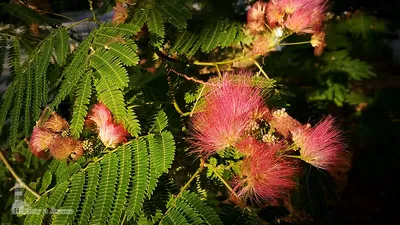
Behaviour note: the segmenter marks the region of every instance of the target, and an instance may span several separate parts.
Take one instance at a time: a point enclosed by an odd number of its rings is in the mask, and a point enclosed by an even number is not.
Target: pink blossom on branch
[[[50,118],[43,124],[43,128],[44,128],[52,132],[61,132],[69,129],[69,125],[67,121],[56,113],[54,112],[52,112]]]
[[[294,143],[300,148],[300,155],[303,160],[308,163],[318,168],[330,171],[336,167],[340,167],[347,166],[348,162],[346,158],[346,153],[344,150],[344,145],[342,140],[340,131],[335,127],[334,122],[334,118],[329,116],[318,123],[315,127],[311,128],[303,127],[292,132],[293,138]]]
[[[233,146],[241,139],[253,118],[258,117],[260,113],[264,113],[263,99],[258,88],[251,86],[251,76],[246,74],[240,76],[236,76],[225,74],[221,81],[217,82],[211,86],[212,90],[204,96],[204,104],[203,111],[198,112],[191,121],[192,135],[194,139],[193,144],[197,149],[196,151],[206,155],[212,154],[216,151],[221,150],[229,146]]]
[[[70,137],[63,138],[59,137],[58,136],[50,146],[50,152],[53,157],[59,160],[71,158],[72,160],[76,160],[83,155],[83,146],[81,142],[80,141]]]
[[[241,171],[241,178],[234,181],[234,187],[233,189],[242,200],[249,200],[256,203],[267,200],[271,201],[284,196],[289,190],[295,186],[295,183],[292,179],[295,174],[296,170],[295,168],[280,158],[276,156],[277,151],[282,150],[284,146],[280,144],[268,145],[253,139],[248,139],[237,145],[243,150],[244,148],[246,152],[252,152],[252,155],[243,161]]]
[[[124,128],[122,124],[106,123],[99,127],[99,136],[101,140],[105,146],[110,148],[114,148],[119,144],[126,142],[129,135],[129,132]]]
[[[86,122],[87,125],[92,126],[93,124],[97,126],[98,128],[104,125],[113,121],[113,118],[111,112],[102,102],[95,104],[92,108],[89,115],[88,114],[88,118]]]
[[[282,109],[276,110],[273,111],[271,116],[267,120],[270,126],[277,132],[286,138],[289,137],[291,131],[292,131],[301,126],[302,126],[302,124],[287,113],[283,107]]]
[[[42,157],[49,148],[50,146],[53,142],[56,135],[46,130],[36,127],[33,130],[30,140],[29,144],[29,148],[32,153],[33,154],[38,157]]]
[[[257,32],[262,31],[266,28],[264,23],[266,18],[266,9],[267,3],[260,1],[255,2],[250,8],[247,13],[247,24],[250,30],[254,32]]]

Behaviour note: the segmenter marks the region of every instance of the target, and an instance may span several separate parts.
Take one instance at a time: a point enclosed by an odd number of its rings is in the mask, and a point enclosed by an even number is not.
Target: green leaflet
[[[147,150],[146,145],[146,141],[143,137],[138,140],[133,140],[132,143],[133,150],[132,151],[132,157],[134,161],[133,170],[131,173],[133,174],[133,178],[131,182],[131,189],[130,199],[127,205],[126,212],[128,222],[131,219],[136,217],[140,211],[141,206],[144,200],[147,188],[146,188],[149,170],[148,166],[149,166]]]
[[[92,86],[91,81],[91,74],[85,74],[82,78],[76,94],[77,98],[76,98],[73,110],[72,118],[70,127],[70,131],[73,136],[79,138],[81,131],[82,133],[85,117],[86,116],[88,109],[88,103],[89,105],[92,89],[91,91]]]
[[[114,199],[117,182],[117,177],[118,159],[115,154],[108,154],[101,160],[100,165],[101,172],[100,173],[99,184],[97,188],[98,196],[102,196],[95,199],[92,217],[90,221],[89,224],[107,224],[108,219],[108,215],[111,210]]]

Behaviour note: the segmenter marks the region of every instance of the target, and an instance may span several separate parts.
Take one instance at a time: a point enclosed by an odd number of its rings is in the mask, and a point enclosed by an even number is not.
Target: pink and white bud
[[[277,151],[281,150],[285,147],[280,144],[267,145],[254,139],[243,140],[239,145],[241,149],[240,151],[251,152],[251,156],[247,157],[242,164],[240,178],[234,180],[234,190],[240,198],[246,201],[247,200],[258,203],[267,200],[271,201],[284,196],[289,190],[295,186],[295,183],[292,179],[295,174],[296,169],[286,162],[282,160],[282,158],[277,157]]]
[[[105,124],[110,123],[114,120],[113,119],[112,115],[109,109],[102,103],[96,103],[92,108],[89,115],[88,114],[88,119],[86,123],[89,125],[92,123],[98,127],[98,128],[104,125]]]
[[[30,150],[35,156],[40,157],[44,156],[46,151],[47,151],[52,143],[53,143],[55,136],[54,134],[46,130],[36,127],[33,130],[31,138],[30,137],[29,148]]]
[[[42,128],[44,128],[52,132],[58,133],[69,129],[69,125],[67,121],[56,113],[57,112],[52,112],[50,118],[43,124]]]
[[[348,166],[348,162],[346,158],[346,153],[344,150],[344,145],[342,140],[340,131],[334,125],[334,118],[329,116],[321,121],[316,126],[312,128],[302,127],[293,132],[292,131],[293,140],[294,144],[300,148],[300,155],[303,160],[308,163],[318,168],[330,171],[336,167],[341,167]]]
[[[110,148],[114,148],[119,144],[126,142],[129,135],[129,133],[124,127],[122,124],[106,123],[99,127],[99,135],[100,139],[106,147]]]

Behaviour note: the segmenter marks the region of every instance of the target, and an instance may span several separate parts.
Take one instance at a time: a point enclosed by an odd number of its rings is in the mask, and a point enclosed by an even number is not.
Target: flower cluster
[[[318,168],[329,171],[337,167],[346,165],[345,153],[340,132],[334,124],[333,116],[324,119],[314,127],[309,124],[302,124],[287,113],[285,109],[271,109],[264,103],[260,88],[252,83],[252,78],[249,74],[241,73],[237,75],[226,73],[220,80],[210,82],[200,111],[195,114],[191,121],[191,132],[193,139],[193,152],[205,157],[224,151],[228,148],[235,150],[243,156],[240,162],[240,172],[235,175],[232,181],[235,194],[245,201],[259,202],[281,198],[296,185],[293,179],[299,169],[296,162],[296,157]]]
[[[29,145],[31,152],[38,157],[45,157],[49,151],[54,158],[61,160],[64,159],[70,159],[75,160],[79,158],[83,153],[83,149],[81,141],[68,136],[69,125],[67,121],[56,113],[54,111],[48,120],[42,124],[41,120],[34,128],[32,134]]]
[[[115,148],[119,144],[126,142],[129,135],[128,131],[124,127],[122,124],[115,122],[111,113],[109,109],[102,103],[96,103],[92,108],[90,113],[87,118],[86,123],[88,126],[93,128],[99,135],[100,139],[106,147],[111,148]]]
[[[56,159],[62,160],[65,159],[77,160],[86,151],[93,152],[93,142],[88,139],[82,141],[70,136],[69,131],[69,125],[67,121],[56,113],[54,111],[45,122],[40,120],[34,128],[32,134],[29,145],[31,152],[38,157],[46,157],[48,153]],[[85,122],[86,127],[98,133],[98,137],[107,148],[114,148],[118,145],[127,141],[129,134],[122,124],[119,124],[114,121],[112,114],[108,108],[103,103],[97,103],[92,108]]]
[[[325,35],[322,24],[328,7],[327,4],[327,0],[272,0],[268,2],[258,1],[251,6],[247,13],[247,25],[250,31],[256,35],[253,48],[254,53],[264,55],[273,50],[275,45],[279,45],[279,39],[283,36],[278,33],[292,34],[290,33],[303,34],[312,34],[311,43],[315,49],[314,54],[318,55],[322,54],[323,49],[325,45],[324,39]]]

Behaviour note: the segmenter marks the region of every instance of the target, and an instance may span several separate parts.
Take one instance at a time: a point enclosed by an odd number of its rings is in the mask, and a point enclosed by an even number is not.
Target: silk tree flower
[[[275,129],[276,133],[277,132],[286,138],[290,136],[290,132],[297,129],[299,127],[303,125],[300,122],[293,118],[286,112],[285,108],[281,108],[283,109],[275,110],[272,112],[272,116],[270,118],[266,118],[270,126]]]
[[[312,35],[311,40],[311,44],[314,48],[314,55],[319,56],[322,54],[326,44],[325,43],[325,32],[323,31],[321,31],[317,33]]]
[[[52,132],[58,133],[69,129],[69,125],[67,121],[56,113],[54,112],[52,112],[50,118],[44,123],[42,127]]]
[[[267,20],[270,27],[274,27],[277,25],[286,27],[294,32],[299,34],[306,33],[314,34],[320,31],[322,27],[322,22],[325,16],[325,13],[327,9],[327,0],[273,0],[268,3],[267,8]]]
[[[348,164],[347,160],[345,156],[344,145],[342,140],[340,131],[338,129],[334,124],[334,118],[330,116],[322,120],[313,128],[309,127],[302,127],[291,133],[294,144],[300,148],[300,153],[301,159],[315,167],[329,171],[330,171],[336,167],[347,166]]]
[[[42,129],[38,127],[34,127],[30,140],[29,144],[29,148],[32,153],[33,154],[38,157],[42,157],[49,148],[50,146],[53,142],[56,136],[56,135],[52,133],[47,130]]]
[[[87,125],[90,127],[94,125],[98,127],[96,128],[99,128],[105,124],[111,123],[113,121],[113,117],[110,111],[103,103],[99,102],[93,106],[87,119],[86,124]]]
[[[103,125],[99,127],[99,135],[100,139],[106,147],[110,148],[114,148],[119,144],[126,142],[129,135],[128,131],[126,130],[122,124],[116,124],[111,122],[109,123],[103,124]]]
[[[264,108],[263,100],[260,94],[260,89],[251,85],[251,76],[246,74],[237,76],[225,74],[221,80],[210,85],[211,90],[204,96],[203,110],[195,114],[191,122],[191,127],[193,139],[192,144],[197,148],[196,151],[202,154],[211,155],[216,151],[225,149],[227,147],[234,146],[243,136],[251,121],[258,117]]]
[[[234,179],[234,191],[240,199],[257,203],[264,201],[271,201],[283,197],[291,189],[295,186],[295,182],[292,179],[296,172],[295,168],[281,158],[276,156],[277,151],[281,150],[284,146],[279,144],[268,145],[254,139],[248,139],[239,144],[241,149],[240,151],[251,152],[251,156],[244,159],[242,163],[240,178]]]
[[[83,155],[83,146],[81,142],[80,141],[70,137],[63,138],[61,137],[56,137],[50,146],[50,152],[52,156],[56,159],[61,160],[71,158],[69,159],[76,160]]]
[[[266,18],[266,9],[267,3],[260,1],[255,2],[250,8],[247,13],[247,24],[250,30],[254,32],[257,32],[265,30],[265,26],[264,22]]]

